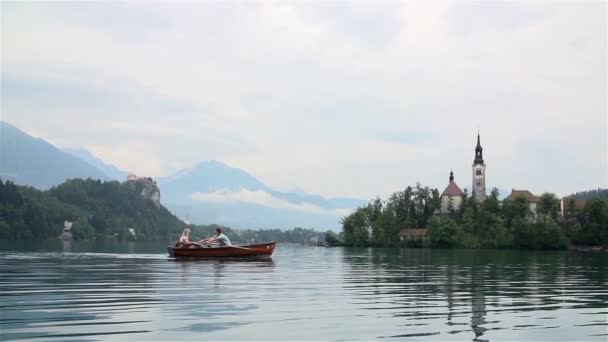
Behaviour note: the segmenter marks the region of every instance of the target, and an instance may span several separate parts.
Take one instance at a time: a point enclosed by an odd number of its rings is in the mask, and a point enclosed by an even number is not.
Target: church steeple
[[[480,136],[478,132],[477,140],[477,144],[475,150],[475,155],[474,164],[482,164],[484,163],[482,153],[483,148],[481,147],[480,140]]]
[[[453,171],[451,169],[450,174],[449,181],[450,183],[454,181]]]
[[[475,158],[472,167],[473,174],[472,195],[475,199],[477,203],[481,203],[486,198],[485,183],[486,185],[485,172],[486,166],[483,159],[482,150],[483,150],[480,143],[480,136],[478,132],[477,140],[477,144],[475,150]]]

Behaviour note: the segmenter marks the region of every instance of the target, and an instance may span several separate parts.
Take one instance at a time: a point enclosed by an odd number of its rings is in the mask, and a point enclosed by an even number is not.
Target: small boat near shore
[[[217,247],[208,247],[195,243],[183,243],[179,242],[167,248],[170,257],[204,257],[214,258],[225,257],[231,258],[238,257],[272,256],[276,243],[275,241],[268,243],[238,246],[234,245]]]

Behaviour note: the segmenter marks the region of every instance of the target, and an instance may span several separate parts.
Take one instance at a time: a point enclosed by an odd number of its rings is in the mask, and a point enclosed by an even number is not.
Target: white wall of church
[[[444,213],[449,213],[450,211],[450,201],[452,210],[457,210],[461,208],[463,199],[462,200],[462,196],[451,196],[443,195],[441,199],[441,212]]]

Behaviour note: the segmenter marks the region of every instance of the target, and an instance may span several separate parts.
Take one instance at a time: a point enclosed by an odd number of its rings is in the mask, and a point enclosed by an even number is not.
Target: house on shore
[[[518,197],[522,197],[526,198],[527,201],[529,206],[530,211],[535,215],[537,211],[537,207],[540,201],[540,198],[531,193],[529,190],[518,190],[512,189],[512,191],[505,199],[505,201],[510,200],[512,200]]]
[[[582,211],[585,207],[587,203],[587,200],[583,199],[575,199],[574,197],[570,196],[566,196],[561,199],[560,208],[561,210],[561,214],[563,217],[569,214],[572,210],[578,211]],[[570,206],[574,205],[574,207],[573,208]]]
[[[66,241],[71,240],[73,237],[71,229],[72,229],[73,223],[73,222],[66,220],[65,219],[64,226],[62,233],[59,237],[59,239]]]
[[[401,241],[403,241],[413,239],[421,239],[426,240],[428,231],[428,229],[424,228],[418,228],[414,229],[401,229],[399,233],[399,237]]]

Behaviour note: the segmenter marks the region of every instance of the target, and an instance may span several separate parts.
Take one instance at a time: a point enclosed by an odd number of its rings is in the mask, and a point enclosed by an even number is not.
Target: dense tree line
[[[238,230],[217,225],[196,225],[192,227],[192,240],[198,240],[202,238],[214,236],[216,228],[220,227],[225,234],[234,242],[245,244],[250,244],[274,241],[284,243],[311,244],[315,244],[318,242],[324,242],[325,234],[309,228],[296,227],[291,229],[285,230],[278,229]]]
[[[591,199],[600,197],[605,199],[608,200],[608,189],[602,189],[598,188],[593,190],[578,192],[572,195],[575,199]]]
[[[441,201],[437,190],[418,184],[414,187],[408,187],[403,191],[394,193],[386,202],[378,198],[367,205],[359,208],[342,220],[341,244],[347,246],[385,246],[491,248],[546,249],[564,249],[570,244],[593,245],[608,245],[608,201],[600,196],[592,196],[583,209],[577,209],[572,196],[568,211],[561,215],[560,201],[554,194],[546,193],[542,195],[535,211],[531,211],[528,201],[524,196],[500,202],[498,190],[494,189],[484,202],[478,203],[465,191],[462,207],[443,214],[439,213]],[[429,228],[427,239],[408,239],[400,242],[399,231],[404,228]]]
[[[128,183],[113,182],[102,182],[98,180],[72,179],[45,192],[26,186],[19,186],[9,181],[4,182],[0,179],[0,239],[55,239],[62,233],[64,220],[73,221],[72,232],[73,238],[78,240],[93,239],[127,239],[128,228],[136,228],[136,240],[162,240],[175,241],[180,235],[186,225],[165,208],[155,206],[151,200],[141,196],[141,188]],[[324,234],[314,230],[297,227],[289,230],[273,229],[249,230],[237,230],[226,227],[221,227],[223,231],[233,242],[250,243],[273,241],[288,243],[312,244],[324,240]],[[218,225],[193,225],[192,240],[213,236]]]
[[[72,232],[74,239],[105,239],[110,238],[127,239],[128,228],[135,228],[137,239],[147,240],[158,239],[172,239],[179,235],[184,224],[164,207],[157,208],[152,201],[143,197],[134,189],[126,183],[113,182],[102,182],[98,180],[73,179],[65,182],[46,191],[42,191],[26,186],[18,186],[9,181],[5,182],[0,181],[0,239],[41,239],[56,238],[61,234],[64,220],[73,221]]]

